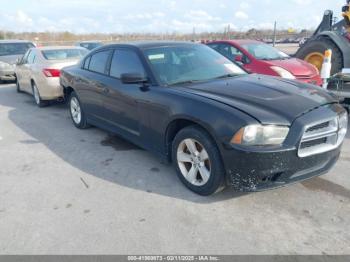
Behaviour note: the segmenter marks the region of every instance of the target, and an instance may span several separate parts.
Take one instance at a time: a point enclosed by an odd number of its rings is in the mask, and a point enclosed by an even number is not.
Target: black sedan
[[[324,90],[312,85],[266,76],[248,74],[241,68],[207,46],[192,43],[172,42],[147,42],[143,43],[117,44],[104,46],[96,49],[87,55],[80,64],[62,69],[60,82],[65,91],[74,125],[79,128],[86,128],[92,125],[108,130],[117,134],[173,163],[180,179],[191,190],[202,195],[209,195],[219,191],[229,185],[240,191],[255,191],[281,186],[325,173],[334,165],[339,156],[342,142],[346,134],[348,117],[345,111],[334,97]]]

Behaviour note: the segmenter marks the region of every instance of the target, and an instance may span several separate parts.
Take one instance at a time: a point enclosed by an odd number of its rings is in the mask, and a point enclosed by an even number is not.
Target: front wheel
[[[172,157],[174,166],[180,179],[185,185],[187,187],[194,192],[200,195],[207,196],[223,190],[225,186],[224,182],[225,172],[217,145],[205,130],[195,126],[191,126],[180,130],[173,141],[172,150]]]
[[[84,111],[83,110],[79,99],[76,93],[74,92],[70,93],[69,102],[70,113],[72,120],[75,126],[80,129],[86,129],[88,126]]]

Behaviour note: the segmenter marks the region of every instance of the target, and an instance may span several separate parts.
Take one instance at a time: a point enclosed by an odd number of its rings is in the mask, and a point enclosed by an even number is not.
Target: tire
[[[343,67],[343,56],[341,51],[333,41],[328,38],[326,38],[322,37],[314,40],[310,40],[305,43],[298,51],[295,56],[300,59],[305,60],[306,60],[309,55],[313,53],[319,53],[323,55],[327,49],[331,49],[332,51],[332,68],[331,73],[332,75],[337,73],[341,71]],[[319,68],[320,67],[315,64],[314,65]]]
[[[179,178],[186,187],[199,195],[206,196],[219,192],[225,188],[224,177],[225,179],[225,171],[222,163],[221,156],[216,144],[206,131],[199,127],[195,126],[189,126],[179,131],[175,137],[172,146],[172,156],[173,164]],[[195,149],[190,142],[191,140],[195,144]],[[204,149],[207,154],[202,150]],[[191,146],[187,146],[188,143]],[[192,147],[192,150],[188,149]]]
[[[81,129],[85,129],[89,127],[85,114],[81,105],[81,103],[76,93],[73,91],[70,95],[68,101],[69,110],[73,123],[77,128]]]
[[[23,92],[20,87],[20,85],[17,77],[16,80],[16,89],[17,93],[23,93]]]
[[[32,89],[34,101],[37,106],[41,108],[47,106],[48,104],[48,102],[41,99],[40,93],[39,90],[36,85],[34,81],[32,84]]]

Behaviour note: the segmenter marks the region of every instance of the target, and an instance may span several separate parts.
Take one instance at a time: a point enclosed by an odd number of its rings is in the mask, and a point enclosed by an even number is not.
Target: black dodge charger
[[[192,43],[174,42],[141,42],[137,43],[108,45],[96,49],[87,55],[80,64],[62,69],[60,82],[65,91],[74,125],[79,128],[86,128],[90,125],[94,125],[117,134],[173,163],[180,180],[191,190],[202,195],[209,195],[219,191],[228,185],[242,191],[256,191],[277,187],[323,174],[331,169],[339,157],[341,146],[347,131],[348,116],[335,97],[318,87],[293,81],[248,73],[207,46]]]

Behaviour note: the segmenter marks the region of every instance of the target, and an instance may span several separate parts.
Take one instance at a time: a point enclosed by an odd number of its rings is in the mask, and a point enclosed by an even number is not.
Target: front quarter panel
[[[216,142],[220,150],[228,144],[234,134],[243,126],[253,123],[257,123],[257,121],[246,114],[236,109],[210,99],[195,95],[182,92],[176,88],[158,87],[152,87],[150,91],[146,92],[152,97],[148,103],[140,103],[140,111],[141,117],[144,121],[143,125],[145,129],[141,133],[149,148],[151,147],[162,154],[169,155],[166,135],[169,127],[176,121],[185,120],[192,122],[200,126],[206,130]]]

